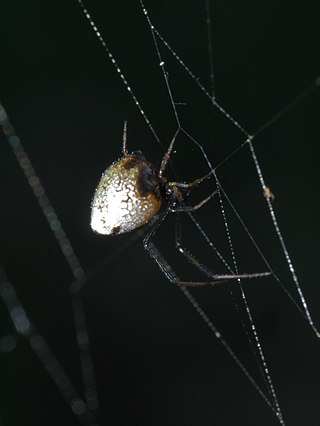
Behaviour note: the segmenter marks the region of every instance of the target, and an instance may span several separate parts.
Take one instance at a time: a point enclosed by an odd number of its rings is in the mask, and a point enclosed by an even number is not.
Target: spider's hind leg
[[[245,278],[258,278],[268,276],[270,275],[270,272],[255,273],[229,274],[215,274],[206,266],[199,261],[190,251],[186,250],[182,244],[181,231],[181,220],[179,210],[177,210],[176,217],[175,243],[177,250],[193,265],[209,278],[208,280],[204,281],[184,281],[177,279],[176,282],[177,285],[191,286],[208,285],[214,285],[225,281],[234,280]],[[180,210],[183,211],[190,211],[191,207],[189,210]]]
[[[199,262],[194,255],[183,247],[181,239],[181,220],[179,210],[176,214],[175,245],[179,252],[192,264],[205,275],[209,278],[203,281],[187,281],[179,279],[165,259],[152,242],[154,236],[162,224],[170,210],[170,204],[172,204],[172,200],[161,214],[160,214],[147,233],[143,240],[144,248],[155,261],[158,265],[160,269],[169,281],[179,286],[195,286],[214,285],[226,281],[244,278],[253,278],[262,277],[270,275],[270,272],[247,274],[215,274],[206,266]]]

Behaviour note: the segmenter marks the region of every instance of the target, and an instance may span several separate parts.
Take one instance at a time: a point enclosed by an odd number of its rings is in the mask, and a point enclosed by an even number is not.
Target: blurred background
[[[90,229],[90,202],[103,170],[121,155],[123,121],[128,119],[128,150],[141,150],[157,166],[177,127],[148,24],[138,1],[116,2],[92,1],[86,5],[162,143],[158,143],[75,1],[29,2],[12,1],[2,4],[0,98],[88,278],[79,292],[85,311],[100,408],[85,424],[116,425],[279,425],[274,414],[178,288],[169,283],[143,248],[142,235],[147,229],[113,238],[96,235]],[[230,2],[210,2],[216,100],[250,133],[254,133],[314,82],[320,74],[318,12],[312,2]],[[84,394],[70,290],[74,278],[2,131],[0,135],[1,235],[1,262],[26,312],[82,398]],[[253,141],[268,186],[275,195],[273,205],[315,324],[320,325],[318,261],[319,231],[319,178],[317,148],[320,139],[319,90],[313,90],[294,108],[283,114]],[[319,342],[309,325],[273,278],[249,280],[243,283],[286,425],[319,425]],[[17,334],[4,301],[0,299],[1,425],[79,425],[81,419],[74,414],[26,340]],[[201,145],[214,168],[245,140],[244,134],[216,109],[162,44],[161,53],[183,128]],[[300,304],[272,223],[247,146],[217,168],[219,180],[262,251],[292,297]],[[211,92],[205,2],[179,1],[145,2],[154,25],[202,83]],[[268,394],[243,326],[247,321],[236,282],[190,290],[257,383]],[[190,181],[209,172],[208,166],[199,148],[181,133],[166,177],[171,180]],[[268,269],[226,202],[226,213],[240,272],[261,272]],[[174,251],[174,218],[171,214],[154,241],[178,275],[185,280],[204,278]],[[211,200],[195,217],[228,262],[232,262],[218,200]],[[226,272],[188,217],[183,217],[183,238],[187,247],[216,273]],[[212,179],[194,191],[189,200],[194,204],[216,188]]]

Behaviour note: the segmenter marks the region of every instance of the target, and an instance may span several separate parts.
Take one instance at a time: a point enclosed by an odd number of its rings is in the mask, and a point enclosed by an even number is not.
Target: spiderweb
[[[143,6],[108,12],[99,4],[90,6],[99,32],[110,41],[110,58],[121,77],[117,79],[111,67],[108,71],[95,36],[85,31],[80,11],[68,4],[64,22],[58,4],[50,21],[45,9],[39,11],[34,37],[45,36],[46,43],[37,64],[46,63],[51,72],[31,66],[25,69],[26,83],[37,79],[37,84],[4,90],[3,102],[16,129],[9,122],[5,110],[1,109],[1,125],[41,208],[36,203],[8,147],[1,143],[3,170],[7,183],[2,190],[8,207],[4,208],[1,283],[3,327],[1,345],[6,391],[2,398],[4,424],[221,424],[299,424],[308,417],[308,424],[317,424],[315,395],[317,382],[317,331],[306,298],[314,309],[318,294],[311,286],[315,249],[311,249],[307,265],[298,263],[307,295],[305,300],[287,246],[300,247],[293,259],[305,258],[305,247],[312,247],[307,225],[313,214],[297,209],[297,204],[312,198],[299,178],[290,180],[284,173],[286,161],[299,170],[291,156],[295,148],[301,159],[301,139],[315,137],[308,129],[316,130],[315,83],[307,91],[302,90],[316,75],[310,71],[292,83],[279,64],[276,73],[268,68],[262,75],[273,81],[271,85],[256,83],[259,95],[251,87],[248,61],[256,63],[255,75],[266,65],[256,49],[264,44],[253,45],[244,28],[238,46],[247,58],[241,59],[217,19],[232,24],[234,20],[215,4],[213,14],[208,1],[203,8],[187,5],[142,13]],[[212,170],[212,178],[191,195],[191,201],[199,200],[218,185],[221,197],[194,215],[184,217],[183,236],[186,246],[216,273],[273,271],[272,278],[182,291],[196,310],[191,310],[178,288],[171,288],[141,247],[141,232],[116,239],[97,239],[88,228],[90,198],[100,172],[120,154],[122,123],[129,118],[128,149],[140,149],[157,164],[180,122],[181,128],[169,178],[189,181]],[[154,242],[180,278],[200,277],[174,250],[173,222],[170,217]],[[50,37],[58,21],[61,34],[59,48],[50,47]],[[34,60],[41,50],[31,46],[18,60],[27,64],[24,54]],[[22,38],[24,26],[22,10],[18,17]],[[258,60],[253,61],[248,47],[252,47]],[[154,17],[161,31],[147,20]],[[208,327],[200,326],[198,312]],[[7,79],[13,68],[4,67]],[[268,197],[268,184],[276,198]],[[18,52],[8,52],[9,62]],[[234,56],[227,61],[223,50]],[[241,67],[249,74],[247,79],[240,72]],[[280,201],[289,191],[291,198]],[[21,416],[13,408],[19,404]],[[252,134],[246,128],[260,129]],[[303,156],[312,151],[304,147]],[[48,90],[47,77],[53,80]],[[112,19],[120,25],[111,27]]]

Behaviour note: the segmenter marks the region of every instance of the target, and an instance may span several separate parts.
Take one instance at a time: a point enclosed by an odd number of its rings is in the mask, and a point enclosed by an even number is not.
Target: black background
[[[128,150],[140,149],[158,165],[164,150],[155,140],[84,17],[76,1],[26,2],[12,0],[1,7],[1,99],[86,272],[98,269],[82,290],[101,406],[97,423],[105,425],[278,425],[274,415],[178,289],[169,283],[143,249],[140,236],[134,240],[135,234],[110,238],[93,235],[89,225],[91,197],[102,171],[120,155],[123,121],[128,120]],[[211,5],[216,96],[219,102],[252,133],[315,81],[319,74],[319,14],[311,2],[248,2],[224,1]],[[57,358],[81,393],[81,378],[69,290],[73,278],[6,140],[1,133],[1,259],[23,305]],[[316,324],[320,324],[318,305],[319,186],[317,149],[320,135],[319,114],[320,94],[316,91],[281,117],[254,141],[267,183],[275,194],[274,208]],[[319,425],[319,344],[312,330],[272,278],[243,283],[287,425]],[[117,2],[91,1],[88,6],[96,23],[165,147],[177,128],[170,105],[149,28],[137,1]],[[17,337],[17,346],[9,353],[1,353],[1,420],[4,425],[75,425],[79,423],[24,339]],[[244,148],[217,171],[222,184],[288,290],[298,300],[272,225],[248,151]],[[244,141],[244,136],[210,106],[205,97],[167,52],[163,50],[171,87],[174,93],[183,127],[203,146],[214,167]],[[146,3],[154,24],[202,82],[210,87],[204,3],[178,0]],[[263,385],[241,324],[245,316],[237,313],[230,295],[231,282],[212,288],[193,289],[192,293],[259,384]],[[208,170],[199,150],[180,134],[173,162],[175,172],[168,170],[169,179],[192,180]],[[262,271],[267,269],[231,214],[230,219],[240,271]],[[196,215],[210,237],[224,253],[229,253],[216,200]],[[174,253],[173,217],[158,234],[157,243],[182,278],[200,277]],[[223,271],[202,243],[199,232],[185,220],[184,233],[186,244],[215,270]],[[1,336],[15,334],[5,305],[1,300]],[[198,190],[193,201],[200,199],[215,185],[211,182]]]

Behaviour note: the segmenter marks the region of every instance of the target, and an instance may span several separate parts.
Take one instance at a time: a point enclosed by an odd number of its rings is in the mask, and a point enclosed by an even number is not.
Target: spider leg
[[[169,280],[170,282],[179,286],[203,286],[213,284],[211,281],[184,281],[179,279],[166,260],[152,242],[151,239],[148,243],[148,247],[147,251],[154,259],[162,271]],[[225,281],[223,280],[220,281],[216,281],[214,284],[220,283]]]
[[[170,200],[167,207],[158,217],[145,236],[143,242],[144,248],[148,253],[155,261],[159,267],[162,272],[170,282],[179,285],[203,285],[210,284],[210,282],[201,282],[183,281],[178,278],[175,273],[159,251],[152,242],[152,240],[158,229],[159,229],[166,217],[169,212],[170,201],[172,204],[172,200]]]
[[[202,177],[194,180],[194,181],[188,183],[176,182],[170,182],[168,183],[169,187],[177,187],[187,189],[191,189],[196,186],[203,182],[204,180],[208,178],[212,175],[212,171],[209,172],[209,173]]]
[[[208,276],[208,280],[202,281],[185,281],[178,278],[170,266],[152,242],[154,236],[162,224],[170,210],[170,206],[173,200],[171,199],[163,212],[158,217],[145,236],[143,242],[145,249],[158,265],[162,272],[170,282],[180,286],[195,286],[214,285],[228,280],[232,280],[244,278],[251,278],[262,277],[270,275],[270,272],[249,274],[214,274],[204,265],[197,260],[192,253],[188,251],[182,246],[181,237],[181,231],[180,214],[177,212],[176,221],[176,247],[182,255],[184,255],[187,259],[192,264],[203,273]]]
[[[171,268],[157,249],[152,242],[152,239],[163,222],[169,212],[169,207],[165,207],[167,208],[160,214],[147,233],[144,238],[143,241],[144,248],[148,253],[155,261],[158,265],[160,269],[170,282],[175,283],[177,282],[177,278]]]
[[[126,156],[128,155],[127,146],[127,121],[124,121],[123,135],[122,152],[124,156]]]
[[[159,173],[159,177],[161,178],[164,171],[170,158],[171,153],[173,149],[174,144],[177,136],[180,130],[180,128],[178,128],[178,129],[174,135],[172,140],[167,150],[164,155],[160,166]]]
[[[191,286],[201,286],[209,284],[214,284],[211,282],[183,281],[178,278],[175,273],[159,251],[152,242],[152,239],[161,225],[170,210],[167,208],[163,213],[156,221],[147,233],[143,240],[144,248],[148,253],[155,261],[159,267],[162,272],[171,283],[182,286],[186,285]]]
[[[172,212],[193,212],[197,210],[201,207],[206,203],[218,193],[218,190],[215,190],[214,192],[197,204],[193,206],[183,206],[173,207],[169,209],[171,213]]]
[[[192,281],[188,281],[176,280],[176,285],[191,286],[210,285],[214,285],[225,281],[238,279],[249,278],[256,278],[260,277],[269,276],[271,272],[253,273],[231,274],[214,274],[208,267],[204,265],[190,252],[184,248],[182,244],[181,233],[181,223],[179,211],[176,216],[176,228],[175,233],[176,247],[181,254],[186,257],[186,259],[198,269],[210,278],[210,280],[198,282]]]
[[[186,257],[188,261],[194,265],[199,270],[210,278],[214,275],[207,267],[197,260],[193,254],[187,250],[182,246],[181,235],[181,219],[180,214],[178,211],[176,215],[175,236],[175,244],[177,249],[182,255]],[[214,282],[209,280],[207,281],[183,281],[179,279],[176,282],[177,285],[192,286],[198,286],[211,284],[211,285],[223,282],[225,280],[215,280]]]

